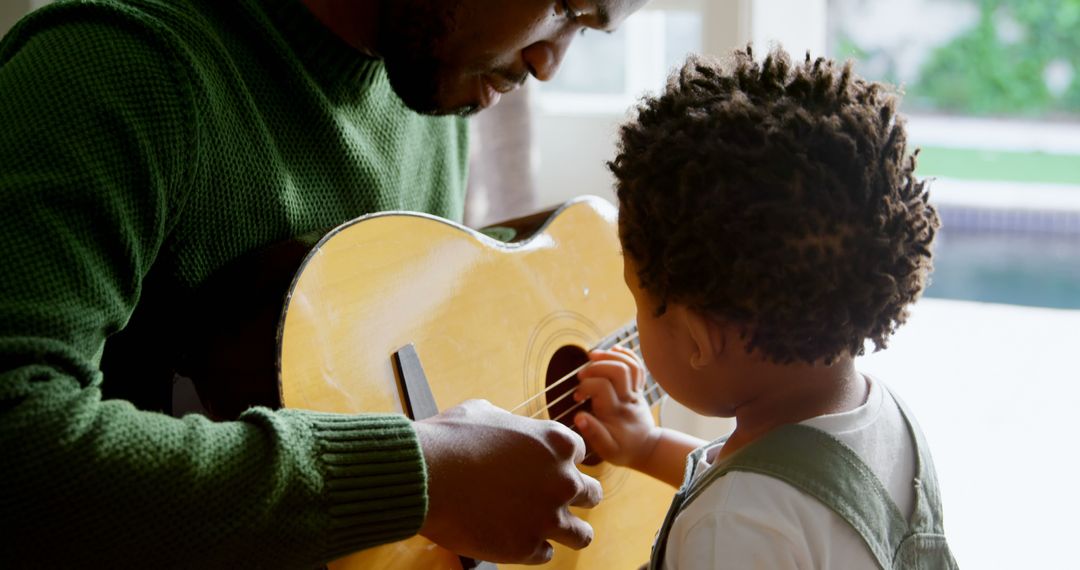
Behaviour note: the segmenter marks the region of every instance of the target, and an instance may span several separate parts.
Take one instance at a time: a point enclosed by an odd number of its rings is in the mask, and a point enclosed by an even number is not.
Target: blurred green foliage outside
[[[1056,118],[1080,119],[1080,0],[966,0],[978,8],[979,16],[976,25],[934,49],[919,71],[917,79],[906,84],[905,105],[908,109],[980,116],[1006,116],[1049,119]],[[860,60],[870,55],[848,38],[840,38],[839,47],[842,55]],[[895,83],[896,78],[887,76],[878,78]]]

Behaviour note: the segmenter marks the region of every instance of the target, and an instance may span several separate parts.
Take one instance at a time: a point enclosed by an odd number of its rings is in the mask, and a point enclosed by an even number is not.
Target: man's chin
[[[420,114],[435,116],[445,116],[456,115],[464,117],[474,115],[483,108],[479,103],[453,103],[445,101],[440,97],[441,91],[438,81],[430,82],[416,82],[417,77],[433,77],[437,74],[415,72],[399,76],[391,70],[391,66],[388,62],[387,69],[390,82],[392,88],[402,102],[410,109]],[[420,66],[413,66],[413,70]]]
[[[483,107],[477,104],[472,105],[460,107],[453,111],[452,114],[465,118],[475,115],[481,111]]]
[[[400,93],[398,95],[408,108],[420,114],[432,116],[453,116],[468,117],[474,115],[484,108],[478,103],[455,105],[444,103],[433,97],[421,98],[410,98],[402,97]]]

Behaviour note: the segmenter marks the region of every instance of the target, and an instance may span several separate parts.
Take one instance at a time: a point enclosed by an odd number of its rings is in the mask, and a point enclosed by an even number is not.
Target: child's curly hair
[[[620,236],[625,253],[635,262],[642,288],[660,300],[660,314],[674,301],[741,328],[747,347],[778,363],[830,361],[844,353],[862,355],[866,338],[879,350],[908,315],[906,307],[920,296],[932,267],[931,243],[941,222],[925,191],[926,181],[914,178],[915,155],[907,155],[904,122],[896,113],[896,97],[882,85],[855,77],[849,63],[841,67],[822,57],[793,65],[787,53],[775,48],[759,66],[749,47],[735,53],[729,66],[693,56],[669,81],[663,94],[642,100],[636,120],[621,127],[618,154],[608,165],[616,177],[620,211]]]

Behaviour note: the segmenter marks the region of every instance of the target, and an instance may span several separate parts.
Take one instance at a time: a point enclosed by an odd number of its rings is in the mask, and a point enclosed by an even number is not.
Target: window
[[[575,40],[556,77],[551,81],[540,86],[540,102],[545,110],[556,110],[561,113],[594,112],[622,114],[640,96],[647,91],[654,91],[663,86],[670,71],[682,63],[688,53],[701,51],[702,17],[699,2],[690,1],[676,2],[659,0],[650,4],[643,10],[633,15],[612,34],[590,31]]]
[[[919,173],[935,178],[930,192],[941,213],[944,227],[938,242],[934,276],[926,296],[1062,308],[1080,308],[1080,23],[1080,0],[1033,2],[1021,0],[888,1],[884,0],[829,0],[829,50],[835,58],[855,60],[859,74],[902,86],[912,145],[921,147]]]

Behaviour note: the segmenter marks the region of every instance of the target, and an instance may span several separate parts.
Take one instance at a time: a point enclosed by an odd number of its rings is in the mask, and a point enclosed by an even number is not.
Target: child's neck
[[[749,362],[740,373],[740,381],[745,382],[746,396],[735,407],[736,428],[720,455],[726,456],[779,426],[798,422],[822,415],[848,411],[856,408],[866,401],[869,389],[865,378],[855,369],[853,359],[845,356],[829,366],[804,364],[778,364],[763,362]]]

